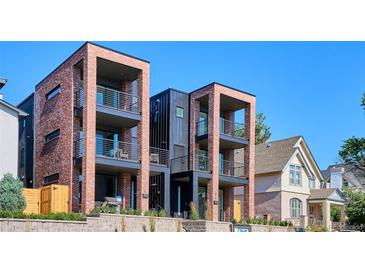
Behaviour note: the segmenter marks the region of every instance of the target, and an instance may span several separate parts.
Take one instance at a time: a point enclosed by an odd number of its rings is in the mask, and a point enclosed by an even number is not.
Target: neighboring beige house
[[[255,178],[255,215],[258,217],[266,217],[278,220],[284,220],[291,221],[294,225],[305,227],[309,224],[324,225],[330,228],[331,224],[330,219],[330,207],[337,204],[343,208],[345,200],[341,192],[336,189],[322,189],[324,179],[318,166],[302,136],[297,136],[289,138],[258,145],[256,145]],[[241,193],[236,193],[236,199],[242,199]],[[240,150],[236,155],[238,161],[242,153]]]
[[[16,178],[18,175],[18,135],[19,117],[28,115],[26,113],[19,109],[4,101],[2,93],[0,93],[0,180],[5,173],[12,173]],[[0,77],[0,90],[6,83],[6,79]]]
[[[322,170],[322,174],[327,188],[337,188],[348,187],[356,191],[365,192],[365,172],[362,170],[354,166],[342,164],[338,164],[334,165],[330,165],[326,170]]]

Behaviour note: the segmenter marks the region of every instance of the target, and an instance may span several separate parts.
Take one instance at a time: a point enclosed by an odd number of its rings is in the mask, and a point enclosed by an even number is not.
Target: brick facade
[[[35,101],[35,187],[42,186],[44,177],[54,174],[59,173],[59,184],[70,185],[70,208],[74,211],[79,211],[79,175],[82,175],[82,187],[81,210],[87,212],[94,208],[95,192],[96,112],[97,59],[100,58],[135,68],[139,70],[138,83],[138,95],[141,102],[141,121],[138,125],[138,157],[141,162],[141,168],[137,175],[137,207],[144,211],[148,209],[149,167],[149,63],[90,43],[86,43],[49,75],[36,86]],[[74,117],[74,91],[79,89],[82,77],[83,83],[83,100],[82,121]],[[73,161],[74,143],[79,137],[81,126],[83,133],[83,151],[81,168],[76,168]],[[46,144],[44,140],[46,135],[60,128],[60,137]],[[53,98],[46,102],[46,94],[58,85],[61,85],[61,92]],[[121,82],[121,91],[131,93],[131,82]],[[125,140],[130,141],[130,133],[126,129],[124,133]],[[129,179],[130,184],[130,176],[124,176],[123,182]]]

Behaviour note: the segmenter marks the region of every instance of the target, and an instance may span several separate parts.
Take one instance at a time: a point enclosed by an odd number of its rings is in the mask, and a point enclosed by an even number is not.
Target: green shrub
[[[199,218],[199,214],[197,210],[194,202],[190,202],[190,216],[189,216],[191,220],[198,220]]]
[[[134,209],[130,208],[128,208],[126,214],[127,215],[134,215]]]
[[[311,225],[307,227],[307,231],[312,232],[328,232],[328,229],[324,226],[313,226]]]
[[[145,212],[144,215],[145,216],[149,216],[156,217],[157,216],[157,212],[153,210],[149,210]]]
[[[242,219],[237,223],[242,224],[253,224],[264,225],[281,226],[286,226],[290,225],[287,221],[273,220],[269,220],[261,218],[248,218],[246,219]],[[234,221],[235,223],[235,220]]]
[[[161,209],[160,211],[159,209],[157,216],[160,217],[167,217],[168,216],[167,212],[163,209]]]
[[[79,221],[84,221],[86,220],[85,216],[81,213],[66,213],[62,212],[58,213],[40,214],[26,214],[20,211],[14,211],[0,210],[0,218],[4,218],[23,219],[32,219],[53,220],[58,220]]]
[[[341,218],[341,211],[339,206],[335,206],[331,207],[330,211],[331,217],[331,221],[335,222],[339,222]]]
[[[3,177],[0,181],[0,210],[15,211],[21,211],[21,212],[25,209],[26,203],[25,199],[22,193],[23,183],[18,179],[14,178],[12,174],[8,173],[3,176]]]
[[[139,216],[142,215],[142,210],[141,209],[138,209],[134,210],[134,215],[135,215]]]

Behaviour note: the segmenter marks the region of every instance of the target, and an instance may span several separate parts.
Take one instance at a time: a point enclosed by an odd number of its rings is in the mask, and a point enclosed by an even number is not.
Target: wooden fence
[[[69,187],[64,185],[60,185],[52,184],[54,185],[45,186],[37,189],[33,189],[23,188],[23,194],[26,200],[26,207],[24,213],[46,214],[52,212],[69,212]]]

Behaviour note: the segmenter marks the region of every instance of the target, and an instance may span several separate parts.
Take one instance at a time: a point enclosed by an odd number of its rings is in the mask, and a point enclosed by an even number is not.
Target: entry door
[[[199,216],[201,219],[205,219],[205,209],[207,198],[207,188],[204,186],[199,186],[198,194],[199,210]]]

